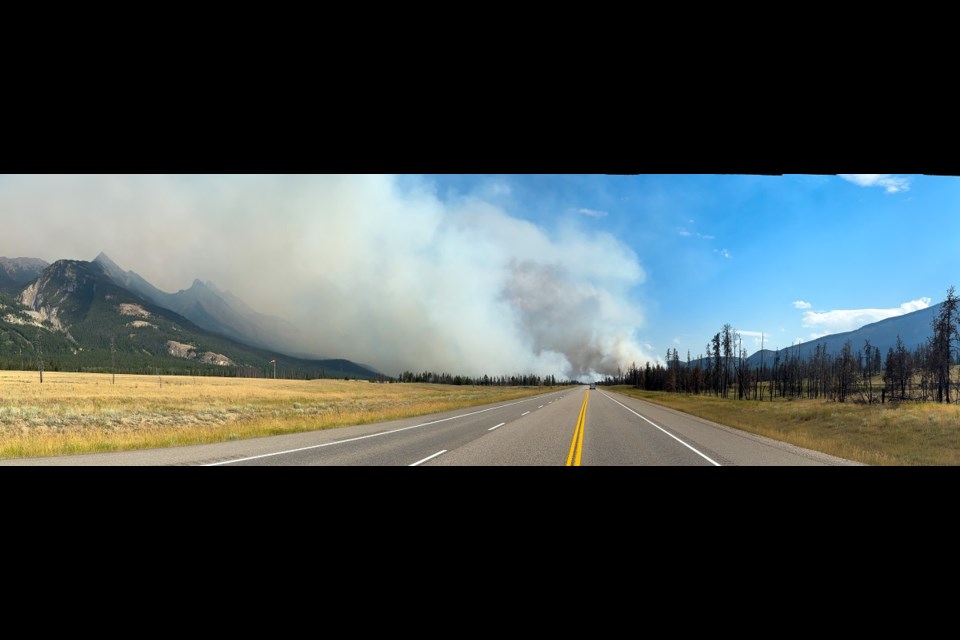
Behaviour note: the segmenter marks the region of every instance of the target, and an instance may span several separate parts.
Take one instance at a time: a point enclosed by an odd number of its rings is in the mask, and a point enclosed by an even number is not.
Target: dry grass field
[[[939,405],[933,402],[872,404],[840,403],[823,400],[740,401],[732,399],[637,390],[627,386],[611,388],[622,393],[676,409],[716,422],[812,449],[873,465],[960,465],[960,405]]]
[[[304,381],[288,380],[117,375],[115,384],[111,384],[111,375],[47,372],[41,385],[36,372],[0,372],[0,458],[28,457],[111,451],[196,444],[329,428],[403,418],[531,396],[549,389],[532,387],[492,387],[415,384],[376,384],[363,381],[322,380]]]

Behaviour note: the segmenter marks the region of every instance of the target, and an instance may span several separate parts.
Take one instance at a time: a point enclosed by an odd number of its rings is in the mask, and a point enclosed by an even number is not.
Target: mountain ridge
[[[34,279],[50,264],[40,259],[27,257],[9,258],[0,256],[0,291],[14,293]]]
[[[866,340],[870,339],[871,349],[878,348],[881,354],[881,358],[885,358],[889,348],[896,348],[897,336],[901,338],[906,349],[910,352],[927,341],[933,335],[932,322],[939,312],[943,302],[922,309],[870,323],[853,330],[827,335],[777,350],[769,349],[758,350],[746,358],[746,366],[753,368],[759,367],[761,363],[761,352],[764,365],[771,364],[778,355],[781,360],[796,356],[803,360],[811,359],[819,346],[824,346],[829,354],[834,356],[840,353],[845,342],[849,340],[854,353],[863,349]],[[691,359],[691,367],[698,363],[705,367],[710,357]]]
[[[296,351],[295,344],[299,332],[293,324],[282,319],[257,312],[235,295],[223,292],[212,283],[195,278],[190,287],[171,293],[160,290],[134,271],[122,269],[102,251],[93,261],[101,265],[109,277],[116,283],[163,307],[172,310],[189,319],[202,328],[253,346],[286,352]]]
[[[347,377],[373,379],[381,374],[345,359],[305,359],[247,344],[204,328],[184,316],[116,283],[118,267],[103,254],[103,259],[89,262],[78,260],[58,260],[48,266],[14,296],[5,292],[0,295],[0,367],[14,368],[35,357],[39,339],[48,369],[73,370],[110,367],[115,358],[121,361],[120,371],[137,372],[157,370],[179,373],[190,371],[240,375],[270,375],[273,359],[283,374],[298,377]],[[138,284],[147,283],[134,274],[129,278]]]
[[[911,351],[922,344],[933,335],[932,322],[942,306],[942,302],[923,309],[869,323],[857,329],[824,336],[781,350],[781,355],[785,352],[796,353],[803,359],[808,359],[813,356],[818,346],[823,345],[829,354],[835,355],[840,353],[846,340],[850,340],[853,351],[862,350],[866,340],[870,340],[871,348],[879,348],[882,358],[885,357],[889,348],[895,348],[898,334],[907,350]],[[748,357],[748,364],[752,366],[759,364],[759,352]]]

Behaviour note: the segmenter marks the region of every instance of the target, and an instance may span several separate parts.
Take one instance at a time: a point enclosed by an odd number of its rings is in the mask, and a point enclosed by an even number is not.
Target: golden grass
[[[114,451],[207,443],[378,422],[527,397],[549,389],[533,387],[493,387],[416,384],[375,384],[364,381],[318,380],[309,381],[194,377],[162,377],[118,374],[114,385],[109,374],[46,372],[41,386],[36,373],[0,371],[0,458],[29,457]]]
[[[712,397],[637,390],[626,385],[611,389],[625,394],[679,410],[716,422],[812,449],[873,465],[960,465],[960,406],[931,403],[891,403],[871,405],[814,400],[742,401]]]

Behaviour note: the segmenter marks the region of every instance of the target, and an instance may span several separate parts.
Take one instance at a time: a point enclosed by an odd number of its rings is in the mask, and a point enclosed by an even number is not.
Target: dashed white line
[[[503,422],[499,424],[494,426],[494,427],[489,428],[488,431],[492,431],[500,427],[505,425],[505,423]]]
[[[518,401],[463,414],[387,431],[315,445],[258,455],[212,463],[203,466],[219,466],[297,452],[331,446],[400,432],[421,427],[435,424],[511,406],[531,400],[525,399]]]
[[[527,411],[523,413],[522,412],[521,416],[524,416],[530,413],[530,411]]]
[[[423,463],[443,454],[447,452],[447,450],[442,450],[408,466],[417,466]]]
[[[539,408],[537,409],[542,408],[546,405],[541,405],[537,407]]]
[[[630,408],[610,396],[604,392],[600,392],[606,397],[607,397],[619,405],[658,429],[664,433],[682,444],[696,453],[709,462],[716,466],[721,466],[721,465],[679,438]]]

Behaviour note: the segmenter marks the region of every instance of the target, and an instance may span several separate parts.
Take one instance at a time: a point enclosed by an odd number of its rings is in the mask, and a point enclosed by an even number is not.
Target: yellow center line
[[[578,418],[569,453],[566,462],[566,466],[581,466],[582,451],[586,414],[589,395],[589,389],[585,395]]]

